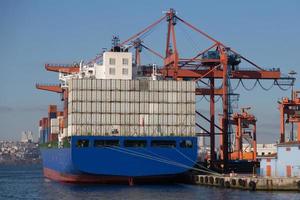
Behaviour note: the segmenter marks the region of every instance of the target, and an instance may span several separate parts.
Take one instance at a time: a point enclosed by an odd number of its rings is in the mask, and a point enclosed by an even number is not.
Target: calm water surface
[[[110,200],[131,199],[137,200],[146,199],[159,199],[164,200],[173,199],[177,200],[182,199],[202,199],[211,200],[215,199],[222,200],[254,200],[266,199],[283,200],[300,200],[300,193],[290,192],[254,192],[215,188],[203,187],[191,185],[178,184],[168,185],[136,185],[131,187],[126,185],[78,185],[57,183],[44,178],[42,172],[42,168],[39,164],[38,166],[0,166],[0,200],[13,199],[58,199],[62,200],[66,199],[71,200],[83,199],[87,200],[92,199],[106,199]]]

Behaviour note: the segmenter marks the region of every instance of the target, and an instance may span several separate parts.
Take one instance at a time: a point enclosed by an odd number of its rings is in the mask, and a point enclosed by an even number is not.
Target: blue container
[[[49,116],[50,119],[57,118],[57,113],[55,112],[51,112],[50,111]],[[50,122],[49,121],[49,123],[50,123]]]

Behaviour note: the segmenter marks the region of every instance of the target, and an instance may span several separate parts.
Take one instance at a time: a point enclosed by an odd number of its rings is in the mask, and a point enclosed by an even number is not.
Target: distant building
[[[300,143],[299,141],[295,141],[293,142],[289,142],[281,143],[277,145],[277,154],[272,154],[261,157],[260,168],[260,174],[263,176],[287,177],[300,177]]]
[[[30,131],[23,131],[21,135],[21,142],[28,143],[34,142],[33,141],[33,133]]]
[[[270,143],[272,144],[257,144],[257,156],[262,156],[271,155],[277,153],[277,148],[275,143]]]

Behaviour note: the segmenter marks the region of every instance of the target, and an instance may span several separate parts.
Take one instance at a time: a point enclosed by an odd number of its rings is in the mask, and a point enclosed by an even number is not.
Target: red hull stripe
[[[156,176],[148,177],[136,177],[112,176],[101,176],[84,174],[80,175],[66,174],[55,171],[55,170],[44,167],[43,170],[45,178],[46,177],[52,180],[61,182],[76,183],[91,183],[112,184],[127,184],[131,185],[135,183],[150,183],[171,182],[181,182],[183,177],[174,175],[172,176],[162,176],[154,177]]]
[[[105,176],[85,175],[74,175],[61,173],[51,169],[47,168],[44,167],[43,172],[44,172],[44,176],[50,179],[61,182],[80,183],[104,183],[102,184],[110,183],[126,183],[127,185],[129,178],[127,177],[123,177]]]

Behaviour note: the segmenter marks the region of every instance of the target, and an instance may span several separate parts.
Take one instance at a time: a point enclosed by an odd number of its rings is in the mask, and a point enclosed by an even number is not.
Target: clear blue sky
[[[44,63],[71,63],[82,59],[87,60],[92,58],[104,47],[110,47],[110,41],[113,34],[119,35],[121,39],[125,39],[160,17],[164,11],[171,7],[175,8],[180,16],[255,61],[260,65],[266,67],[280,67],[283,72],[287,73],[292,69],[300,73],[299,49],[300,45],[300,11],[300,2],[296,0],[284,1],[275,0],[271,1],[163,1],[118,1],[48,0],[0,0],[0,64],[1,68],[0,91],[0,139],[19,140],[22,130],[31,130],[37,135],[39,117],[47,114],[47,105],[59,103],[59,95],[35,90],[35,83],[57,83],[57,74],[44,71]],[[289,95],[289,92],[283,92],[275,88],[268,92],[258,88],[251,92],[240,89],[236,92],[241,93],[239,106],[254,106],[253,112],[258,118],[258,135],[259,142],[273,142],[278,138],[279,128],[279,113],[277,109],[277,101],[280,97]],[[179,42],[179,47],[188,49],[180,53],[189,55],[192,49],[203,49],[208,46],[182,25],[178,25],[178,36],[189,35]],[[165,28],[162,24],[146,43],[161,52],[163,47],[161,43],[165,37]],[[207,106],[205,102],[201,102],[198,107],[207,113]],[[150,55],[145,55],[145,61],[158,62]],[[295,87],[300,89],[300,85],[298,81]]]

